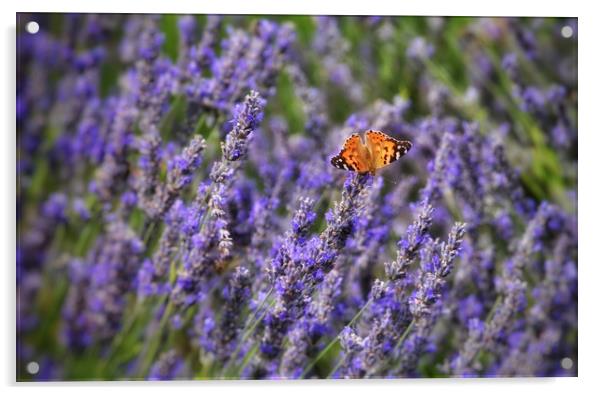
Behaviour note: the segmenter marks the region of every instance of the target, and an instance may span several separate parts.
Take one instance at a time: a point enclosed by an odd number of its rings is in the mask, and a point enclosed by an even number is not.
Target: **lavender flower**
[[[149,380],[171,380],[177,377],[177,375],[182,369],[182,362],[180,358],[175,350],[171,350],[162,354],[157,361],[152,367],[148,377]]]
[[[166,219],[166,228],[161,236],[158,248],[150,259],[145,259],[137,275],[137,280],[138,294],[142,297],[154,295],[164,295],[169,293],[171,287],[166,278],[172,265],[172,260],[176,259],[179,248],[179,242],[182,237],[180,233],[186,210],[181,201],[175,203]]]
[[[125,306],[124,295],[134,288],[134,281],[138,270],[141,264],[141,257],[144,247],[142,243],[127,225],[119,222],[110,224],[106,235],[97,242],[92,255],[88,256],[90,261],[89,275],[90,279],[89,287],[85,289],[86,309],[84,313],[89,326],[87,330],[98,341],[105,342],[111,339],[120,328],[122,316]]]
[[[233,353],[243,322],[241,315],[249,299],[251,281],[248,269],[239,266],[234,272],[227,287],[223,291],[223,296],[225,304],[221,318],[218,325],[212,332],[214,334],[216,347],[215,351],[218,361],[224,363]]]
[[[354,102],[361,102],[363,95],[362,87],[355,82],[350,68],[345,62],[345,58],[349,49],[350,44],[341,36],[336,19],[332,17],[321,16],[316,18],[317,29],[318,33],[313,44],[315,50],[318,55],[323,57],[324,66],[327,71],[329,80],[336,85],[340,87],[348,93],[350,99]]]
[[[426,41],[424,37],[415,37],[410,43],[406,51],[406,55],[410,58],[420,60],[425,60],[433,57],[434,49],[432,45]]]
[[[439,254],[435,250],[437,243],[428,238],[422,251],[423,270],[417,280],[416,288],[407,302],[400,301],[399,296],[400,291],[397,279],[386,282],[375,282],[371,292],[370,300],[372,304],[369,315],[372,317],[366,337],[361,337],[347,329],[341,338],[342,345],[351,337],[356,339],[352,348],[344,347],[345,353],[341,373],[343,377],[368,377],[382,374],[383,362],[391,357],[395,358],[397,344],[403,340],[402,333],[407,333],[413,325],[417,328],[403,344],[401,365],[396,368],[395,372],[406,372],[416,364],[417,355],[421,352],[434,320],[433,306],[441,297],[441,290],[446,276],[450,273],[453,261],[457,254],[464,232],[464,225],[456,224],[450,233],[448,242],[442,245]],[[407,231],[408,235],[415,233],[414,228]],[[407,249],[404,244],[400,242],[400,249]],[[408,256],[409,254],[400,252],[400,255]],[[418,223],[422,222],[420,217]]]
[[[398,250],[397,259],[393,262],[385,264],[386,273],[389,279],[393,281],[404,278],[407,272],[407,268],[417,256],[419,250],[424,242],[428,240],[427,233],[432,223],[433,208],[425,200],[422,204],[417,220],[412,223],[408,228],[404,237],[398,243]]]
[[[168,165],[167,184],[166,189],[162,191],[162,194],[157,197],[159,207],[157,211],[161,215],[167,212],[172,206],[174,202],[182,192],[184,188],[188,186],[192,181],[194,176],[193,173],[201,165],[201,155],[206,146],[206,142],[202,136],[194,136],[189,143],[187,147],[183,149],[182,153],[174,158]]]
[[[474,372],[477,354],[482,351],[494,352],[494,348],[507,331],[511,328],[512,322],[511,318],[524,309],[526,304],[525,295],[526,284],[522,279],[521,272],[530,261],[532,256],[539,249],[538,245],[543,234],[546,221],[553,212],[552,208],[547,203],[542,203],[536,215],[529,223],[525,232],[518,241],[515,254],[507,263],[504,275],[500,280],[502,296],[501,301],[494,306],[491,318],[485,325],[479,336],[470,336],[458,355],[451,363],[454,374],[461,375],[467,372]]]
[[[158,131],[154,126],[151,131],[140,141],[139,146],[140,156],[138,162],[140,170],[140,175],[136,180],[136,186],[138,197],[142,206],[149,215],[154,216],[154,199],[159,189],[160,154],[161,140]]]
[[[127,98],[121,98],[118,102],[108,138],[107,146],[105,150],[106,153],[100,166],[97,171],[92,190],[97,193],[101,200],[108,201],[110,197],[122,191],[127,183],[127,178],[129,171],[129,165],[127,161],[127,157],[132,143],[132,129],[136,112],[135,107]]]
[[[257,92],[251,92],[245,99],[244,104],[239,104],[234,108],[233,115],[233,126],[232,131],[226,136],[226,142],[222,144],[222,151],[226,160],[231,161],[237,161],[245,158],[251,133],[257,128],[263,117],[263,107],[266,105]]]
[[[272,263],[273,279],[277,297],[275,305],[267,314],[261,339],[260,348],[262,358],[272,360],[281,354],[283,340],[293,321],[301,315],[307,305],[309,297],[317,285],[323,281],[326,274],[330,272],[339,252],[343,247],[352,230],[353,218],[365,203],[365,195],[369,176],[363,175],[353,175],[346,180],[341,202],[335,204],[334,210],[327,218],[327,228],[321,233],[319,238],[313,238],[304,243],[299,238],[299,231],[291,233],[287,242],[281,247],[278,258]],[[260,359],[255,362],[257,369],[254,376],[266,375],[265,368],[258,366]],[[303,205],[297,213],[298,217],[307,219]]]
[[[217,39],[217,33],[221,23],[221,17],[216,15],[207,15],[207,23],[203,32],[201,41],[194,47],[191,50],[192,63],[188,64],[188,70],[192,75],[197,76],[211,64],[215,59],[215,55],[214,46]]]
[[[227,201],[234,175],[244,158],[242,152],[246,153],[249,137],[260,121],[263,103],[256,92],[251,92],[246,98],[242,108],[238,107],[235,113],[235,127],[226,138],[226,142],[222,144],[222,160],[213,164],[210,175],[211,183],[210,188],[201,188],[197,197],[198,207],[206,204],[207,211],[203,214],[208,223],[190,238],[190,247],[184,257],[184,265],[180,271],[176,284],[173,290],[174,298],[180,303],[194,300],[202,282],[202,278],[220,268],[230,256],[232,241],[230,234],[227,206]],[[192,219],[199,217],[195,214]]]
[[[335,303],[341,292],[342,277],[338,271],[335,269],[327,274],[323,283],[320,288],[318,298],[309,306],[305,317],[299,322],[295,326],[289,333],[290,345],[285,351],[282,357],[282,362],[279,369],[279,374],[283,377],[298,378],[302,375],[304,368],[308,363],[312,356],[316,356],[319,349],[319,342],[322,337],[329,333],[328,327],[328,323],[335,308]]]
[[[408,302],[410,311],[412,314],[416,330],[410,336],[403,344],[401,354],[401,365],[393,371],[407,374],[412,373],[416,366],[419,358],[425,348],[439,312],[436,305],[441,301],[446,278],[451,272],[455,258],[460,251],[460,247],[465,231],[465,225],[457,222],[450,231],[447,242],[438,245],[440,252],[433,251],[427,246],[423,251],[421,274],[417,279],[418,283]],[[433,242],[432,247],[437,245]]]

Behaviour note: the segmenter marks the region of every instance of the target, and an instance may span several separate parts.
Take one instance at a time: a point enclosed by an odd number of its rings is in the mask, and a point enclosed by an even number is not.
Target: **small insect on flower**
[[[411,141],[402,140],[398,140],[380,131],[368,130],[365,134],[365,143],[357,132],[347,138],[342,149],[339,154],[331,158],[331,164],[337,168],[362,173],[370,173],[374,175],[375,171],[386,166],[402,157],[411,149],[412,145]]]

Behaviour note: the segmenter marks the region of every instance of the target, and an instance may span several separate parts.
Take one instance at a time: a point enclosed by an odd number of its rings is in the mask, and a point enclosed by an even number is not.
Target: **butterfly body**
[[[397,160],[408,152],[412,146],[411,142],[403,140],[398,140],[379,131],[370,130],[365,133],[365,141],[363,141],[358,133],[352,134],[345,142],[341,151],[331,159],[331,163],[334,167],[345,170],[358,172],[362,174],[369,173],[374,175],[377,170]]]

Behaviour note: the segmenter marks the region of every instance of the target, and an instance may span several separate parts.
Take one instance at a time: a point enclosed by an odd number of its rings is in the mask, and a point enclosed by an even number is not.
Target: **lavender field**
[[[557,18],[367,17],[60,14],[17,14],[17,272],[17,381],[80,380],[151,380],[577,376],[577,19]],[[412,142],[412,148],[398,160],[373,174],[341,170],[330,164],[348,136],[377,129],[394,138]],[[35,35],[25,29],[32,20],[41,27]]]

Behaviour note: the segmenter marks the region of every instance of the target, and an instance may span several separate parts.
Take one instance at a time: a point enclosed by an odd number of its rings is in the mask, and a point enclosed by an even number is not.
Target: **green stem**
[[[412,320],[398,341],[394,349],[398,349],[402,344],[409,334],[411,330],[415,324],[415,320]],[[342,364],[344,360],[344,358],[340,358],[336,365],[333,368],[329,373],[327,377],[328,378],[332,378],[332,375],[339,369]]]
[[[161,343],[161,338],[168,320],[171,315],[172,311],[174,307],[172,301],[170,300],[167,305],[159,323],[159,327],[155,333],[149,344],[149,347],[143,362],[139,370],[139,377],[144,379],[147,375],[150,367],[154,360]]]
[[[498,306],[502,301],[502,297],[503,296],[499,295],[494,302],[493,306],[492,307],[487,316],[485,321],[488,322],[491,320],[494,314],[496,309]]]
[[[300,378],[304,378],[306,374],[310,371],[317,362],[324,357],[333,346],[337,343],[340,336],[342,332],[342,329],[327,345],[307,366],[301,374]],[[347,327],[354,324],[355,322],[362,314],[371,303],[373,299],[369,299],[360,310],[356,314],[345,327]]]
[[[156,225],[156,221],[155,220],[151,220],[151,221],[145,229],[143,233],[143,237],[142,238],[145,246],[148,247],[148,243],[153,233],[154,229]]]
[[[252,359],[252,358],[255,354],[259,348],[259,347],[256,343],[251,349],[245,356],[241,365],[237,370],[237,374],[236,377],[240,377],[240,375],[243,371],[244,369]],[[224,377],[227,378],[229,377]]]
[[[406,339],[414,325],[415,325],[415,320],[413,319],[408,326],[398,341],[395,347],[395,349],[398,349],[402,344],[405,339]]]
[[[342,356],[331,370],[327,376],[327,378],[332,378],[332,376],[342,365],[345,359]]]
[[[245,341],[253,332],[259,323],[263,318],[267,312],[268,308],[264,309],[263,308],[273,292],[273,288],[270,288],[268,292],[263,300],[259,306],[255,311],[253,315],[247,322],[243,328],[243,335],[237,345],[233,353],[232,352],[232,357],[224,367],[219,375],[224,376],[228,372],[232,364]],[[272,304],[270,302],[269,308]],[[256,320],[255,318],[259,315],[259,316]]]
[[[498,296],[495,301],[485,320],[486,324],[490,322],[494,315],[497,307],[502,301],[502,297]],[[478,351],[474,356],[467,361],[467,364],[473,363],[471,362],[476,359],[478,360],[481,356],[483,352],[482,348],[478,350]]]
[[[138,299],[135,303],[132,313],[128,317],[126,322],[113,340],[109,348],[110,351],[108,356],[102,360],[97,369],[97,377],[104,377],[103,375],[106,369],[117,355],[118,350],[123,344],[123,342],[126,336],[131,330],[135,323],[139,313],[142,305]]]

